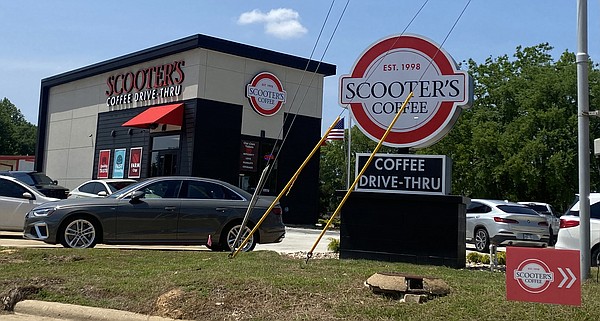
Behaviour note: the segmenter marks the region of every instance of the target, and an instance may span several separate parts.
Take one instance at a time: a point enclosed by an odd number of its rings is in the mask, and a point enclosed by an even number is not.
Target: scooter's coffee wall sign
[[[472,102],[472,82],[470,76],[464,71],[459,70],[452,57],[436,44],[422,36],[412,35],[401,35],[386,38],[372,45],[359,57],[350,74],[340,78],[340,103],[344,106],[349,106],[353,117],[364,134],[375,141],[379,141],[411,91],[414,95],[390,132],[383,145],[394,147],[403,147],[422,148],[433,144],[445,136],[455,123],[462,109],[470,106]]]
[[[286,97],[287,95],[280,80],[273,74],[268,72],[267,72],[261,72],[252,79],[251,83],[246,86],[246,96],[249,100],[251,105],[256,112],[264,116],[270,116],[275,115],[286,101]]]

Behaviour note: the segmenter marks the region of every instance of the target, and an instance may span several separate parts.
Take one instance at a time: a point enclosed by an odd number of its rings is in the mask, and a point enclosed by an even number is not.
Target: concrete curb
[[[125,321],[170,321],[175,319],[164,318],[157,316],[150,316],[131,312],[112,309],[107,309],[69,304],[32,300],[25,300],[17,303],[14,309],[15,313],[26,315],[31,315],[55,318],[59,319],[72,320],[110,321],[114,320]]]

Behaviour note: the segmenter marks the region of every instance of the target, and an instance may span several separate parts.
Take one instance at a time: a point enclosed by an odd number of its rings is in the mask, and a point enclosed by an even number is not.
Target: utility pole
[[[589,199],[590,189],[590,176],[589,119],[589,92],[588,63],[587,4],[587,0],[578,0],[577,21],[577,51],[576,58],[577,70],[578,114],[578,150],[579,184],[580,250],[581,283],[584,283],[589,276],[591,255],[590,250],[590,203]]]

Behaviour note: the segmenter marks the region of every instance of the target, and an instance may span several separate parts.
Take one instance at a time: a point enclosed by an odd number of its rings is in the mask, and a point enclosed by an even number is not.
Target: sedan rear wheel
[[[71,248],[93,248],[97,242],[96,226],[89,220],[84,218],[73,218],[65,224],[64,228],[60,236],[61,238],[61,243],[64,247]]]
[[[234,243],[239,232],[241,228],[241,224],[236,224],[228,229],[226,233],[226,238],[227,246],[230,250],[234,250]],[[255,237],[253,234],[248,241],[241,250],[244,252],[252,251],[256,245]],[[238,244],[244,241],[249,234],[250,234],[251,230],[248,226],[245,226],[239,240]]]
[[[475,231],[474,243],[477,251],[487,253],[489,250],[489,235],[487,231],[483,228],[480,228]]]

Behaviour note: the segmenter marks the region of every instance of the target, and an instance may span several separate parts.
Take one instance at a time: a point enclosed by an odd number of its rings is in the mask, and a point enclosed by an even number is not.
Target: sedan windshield
[[[537,212],[527,207],[522,206],[506,205],[498,205],[497,207],[504,212],[508,213],[519,214],[535,215],[539,215]]]
[[[40,173],[15,173],[14,176],[18,179],[28,184],[29,185],[52,185],[55,183],[49,177],[44,174]]]
[[[527,206],[531,208],[537,212],[540,213],[545,214],[549,214],[549,212],[546,206],[534,204],[529,204],[525,206]]]
[[[134,183],[136,182],[122,181],[118,181],[120,182],[113,182],[107,183],[111,191],[111,193],[113,193]]]
[[[136,189],[139,185],[143,184],[145,180],[142,180],[142,181],[127,186],[119,190],[108,196],[106,197],[111,198],[119,198],[123,196]]]

